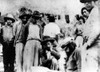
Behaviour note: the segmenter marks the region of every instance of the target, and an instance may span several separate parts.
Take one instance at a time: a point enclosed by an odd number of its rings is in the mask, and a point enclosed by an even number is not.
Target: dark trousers
[[[4,68],[4,72],[14,72],[14,68],[15,54],[15,48],[13,47],[13,43],[3,43],[3,58]]]

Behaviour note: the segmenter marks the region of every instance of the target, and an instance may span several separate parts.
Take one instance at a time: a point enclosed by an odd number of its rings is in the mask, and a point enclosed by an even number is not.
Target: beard
[[[11,22],[7,22],[8,27],[9,26],[13,26],[11,25],[12,23]]]

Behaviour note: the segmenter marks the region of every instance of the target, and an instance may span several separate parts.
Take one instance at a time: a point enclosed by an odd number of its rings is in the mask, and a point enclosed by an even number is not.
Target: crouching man
[[[66,66],[65,69],[66,67],[66,72],[81,72],[81,55],[80,50],[76,48],[76,44],[73,42],[67,42],[66,44],[62,45],[62,48],[65,49],[66,54],[67,54],[66,62]]]
[[[53,42],[56,41],[54,39],[49,37],[50,36],[46,36],[43,38],[42,47],[43,45],[42,49],[43,48],[40,53],[41,53],[41,59],[42,63],[41,61],[42,64],[41,65],[45,67],[47,67],[51,69],[56,70],[58,69],[58,60],[60,57],[60,55],[59,54],[53,46]]]

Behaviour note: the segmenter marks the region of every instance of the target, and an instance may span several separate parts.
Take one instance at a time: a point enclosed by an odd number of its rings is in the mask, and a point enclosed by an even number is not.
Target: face
[[[49,48],[53,45],[52,44],[49,40],[46,44],[47,48]]]
[[[82,35],[82,30],[78,30],[78,34]]]
[[[26,22],[28,20],[27,16],[24,16],[22,19],[23,22]]]
[[[12,20],[8,19],[10,20],[7,20],[7,25],[11,25],[12,24]]]
[[[36,24],[36,22],[35,18],[32,18],[31,21],[33,24]]]
[[[66,53],[69,53],[70,52],[70,48],[68,46],[65,50]]]
[[[43,20],[44,22],[45,20],[48,24],[49,22],[48,16],[44,15]]]
[[[85,9],[83,11],[83,15],[88,17],[89,16],[89,12]]]
[[[41,24],[41,20],[39,19],[36,20],[38,24]]]
[[[80,26],[81,25],[83,24],[83,20],[81,18],[79,21]]]
[[[92,6],[92,2],[90,2],[88,3],[87,1],[86,6],[87,8],[91,8]]]

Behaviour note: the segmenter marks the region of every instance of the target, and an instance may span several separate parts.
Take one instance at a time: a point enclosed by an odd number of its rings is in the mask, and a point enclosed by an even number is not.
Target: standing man
[[[60,30],[59,26],[55,23],[55,17],[54,16],[50,16],[49,18],[49,22],[46,26],[45,24],[44,31],[43,35],[45,36],[56,37],[56,35],[60,34]]]
[[[41,56],[42,66],[47,67],[54,70],[58,70],[58,59],[60,59],[60,53],[59,55],[58,51],[55,50],[53,46],[53,42],[56,41],[54,39],[49,37],[50,36],[45,36],[43,39],[43,40],[42,44],[43,48],[41,51]]]
[[[75,35],[76,33],[75,41],[77,45],[77,49],[78,48],[82,47],[83,43],[83,35],[82,37],[84,23],[85,23],[85,20],[81,15],[78,20],[78,24],[77,22],[76,27]]]
[[[15,26],[14,25],[15,41],[14,42],[15,43],[15,48],[16,48],[16,68],[17,68],[17,72],[22,72],[22,65],[23,63],[22,63],[23,61],[22,61],[22,57],[23,57],[23,50],[26,42],[26,38],[28,33],[27,32],[26,29],[28,25],[28,21],[31,15],[30,15],[30,13],[27,11],[27,9],[24,8],[22,8],[21,11],[23,11],[23,12],[21,12],[20,16],[19,16],[20,21],[16,22]],[[24,11],[23,10],[24,10]]]
[[[40,32],[40,28],[37,23],[37,19],[39,19],[39,16],[35,14],[36,15],[33,14],[31,22],[29,23],[28,30],[27,29],[28,33],[27,39],[24,52],[23,57],[23,72],[30,72],[31,71],[31,67],[34,66],[38,66],[39,64],[40,59],[39,54],[39,50],[41,49],[41,45]]]
[[[88,72],[100,72],[100,62],[99,64],[100,60],[99,57],[100,59],[100,12],[99,8],[97,4],[98,1],[94,0],[94,1],[87,2],[89,6],[87,7],[91,7],[90,6],[94,8],[90,11],[92,12],[90,13],[88,18],[86,22],[84,27],[83,36],[87,38],[87,40],[84,44],[82,50],[82,72],[85,72],[83,71]]]
[[[4,17],[5,23],[4,27],[1,29],[2,37],[3,53],[3,58],[4,68],[4,72],[14,72],[14,63],[15,59],[14,61],[15,57],[15,49],[13,45],[14,41],[13,27],[13,22],[14,24],[15,20],[12,14],[8,14],[6,15],[8,16]]]

